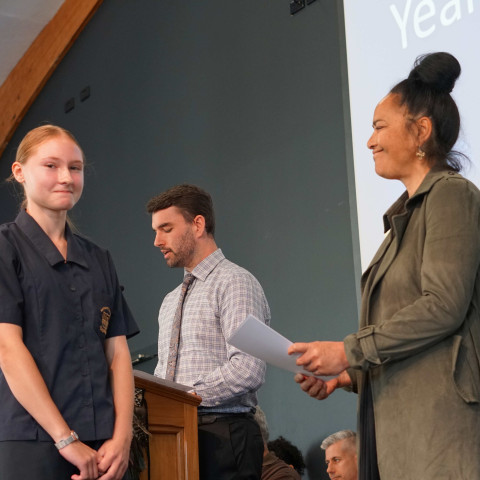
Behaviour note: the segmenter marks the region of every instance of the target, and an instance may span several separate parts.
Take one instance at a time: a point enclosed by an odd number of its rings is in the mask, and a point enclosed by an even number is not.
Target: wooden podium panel
[[[174,382],[167,381],[134,369],[135,387],[144,389],[148,412],[148,429],[151,434],[149,445],[150,453],[150,480],[199,480],[198,451],[197,406],[202,402],[199,396],[183,391],[176,387]],[[146,468],[140,476],[141,480],[148,480],[148,471]]]

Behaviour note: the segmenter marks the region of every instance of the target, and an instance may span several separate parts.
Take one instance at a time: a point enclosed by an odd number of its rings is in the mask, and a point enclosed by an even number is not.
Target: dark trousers
[[[33,479],[38,480],[70,480],[72,475],[79,473],[78,469],[63,458],[55,447],[53,442],[43,441],[0,441],[0,480],[7,480]],[[97,450],[104,441],[84,443]]]
[[[259,428],[252,414],[234,414],[226,416],[219,416],[211,423],[202,424],[202,419],[200,415],[198,429],[200,480],[260,480],[261,475],[263,452],[263,442]],[[203,419],[209,421],[208,416]]]
[[[359,467],[358,476],[359,480],[380,480],[380,476],[378,468],[376,443],[375,422],[373,404],[373,400],[368,371],[364,378],[360,408],[360,415],[361,429],[360,444]]]

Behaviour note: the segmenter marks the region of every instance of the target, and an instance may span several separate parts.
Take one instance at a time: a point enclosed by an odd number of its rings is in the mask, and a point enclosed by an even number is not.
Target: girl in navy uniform
[[[76,140],[68,131],[53,125],[45,125],[30,131],[20,144],[12,170],[12,178],[24,188],[25,201],[15,221],[0,226],[0,476],[4,480],[27,478],[57,480],[122,479],[127,467],[132,433],[133,379],[127,339],[139,331],[123,297],[109,252],[71,231],[67,221],[67,213],[81,197],[84,180],[84,155]]]

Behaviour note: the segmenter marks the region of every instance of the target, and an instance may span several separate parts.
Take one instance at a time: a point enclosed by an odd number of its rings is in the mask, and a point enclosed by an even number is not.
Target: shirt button
[[[69,287],[70,291],[74,292],[76,291],[76,287],[73,285],[72,285]]]

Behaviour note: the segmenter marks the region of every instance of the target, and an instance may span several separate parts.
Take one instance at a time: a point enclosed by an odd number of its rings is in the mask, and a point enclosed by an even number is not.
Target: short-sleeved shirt
[[[108,366],[104,351],[105,339],[123,335],[130,337],[139,331],[122,293],[110,254],[83,237],[75,234],[66,225],[67,255],[66,261],[53,243],[31,216],[22,210],[14,222],[0,225],[0,322],[15,324],[22,328],[24,342],[34,359],[53,399],[69,426],[77,432],[82,440],[97,440],[110,438],[113,432],[114,416],[113,399],[109,381]],[[52,440],[13,396],[0,369],[0,440]]]

